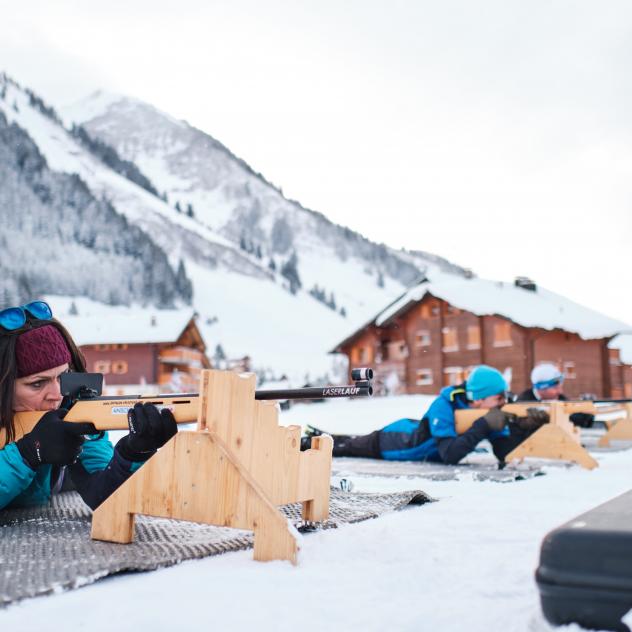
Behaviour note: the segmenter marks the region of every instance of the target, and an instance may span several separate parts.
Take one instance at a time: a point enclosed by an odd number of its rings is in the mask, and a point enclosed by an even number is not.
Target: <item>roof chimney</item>
[[[535,292],[538,289],[534,281],[527,277],[520,276],[515,278],[514,285],[523,289]]]

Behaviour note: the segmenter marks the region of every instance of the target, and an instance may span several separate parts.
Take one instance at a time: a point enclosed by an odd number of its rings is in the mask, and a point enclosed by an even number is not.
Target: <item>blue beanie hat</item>
[[[507,384],[502,374],[495,368],[485,365],[480,365],[473,370],[466,381],[466,395],[469,401],[473,401],[483,399],[489,396],[495,395],[503,393],[508,389]]]

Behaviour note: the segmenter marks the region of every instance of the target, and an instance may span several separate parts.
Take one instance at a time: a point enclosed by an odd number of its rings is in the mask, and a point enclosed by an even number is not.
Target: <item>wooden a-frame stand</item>
[[[574,461],[586,469],[592,469],[598,466],[597,462],[581,444],[579,429],[575,427],[569,419],[569,413],[564,402],[550,402],[549,407],[550,421],[537,430],[505,457],[507,461],[521,460],[527,457]]]
[[[610,446],[610,441],[632,441],[632,403],[626,403],[623,407],[625,411],[625,417],[613,422],[606,433],[601,437],[598,443],[599,447],[605,447]]]
[[[296,531],[275,506],[298,501],[303,503],[303,519],[311,521],[322,521],[328,517],[330,480],[333,442],[330,436],[313,437],[310,450],[300,452],[300,426],[278,426],[277,409],[275,402],[255,400],[255,375],[206,370],[201,375],[198,423],[195,431],[182,431],[177,434],[94,511],[91,536],[95,539],[124,543],[132,542],[136,513],[245,529],[254,531],[254,558],[261,561],[284,559],[296,564],[298,547]]]
[[[597,462],[581,444],[579,429],[575,427],[569,419],[570,412],[579,412],[575,403],[555,402],[544,402],[532,403],[518,402],[504,405],[501,410],[520,416],[526,416],[530,407],[535,406],[539,407],[546,406],[550,416],[550,421],[537,430],[506,456],[506,461],[520,460],[526,457],[555,459],[573,461],[588,469],[592,469],[598,466]],[[467,409],[455,411],[455,422],[457,433],[461,434],[471,427],[472,423],[486,413],[486,409]]]

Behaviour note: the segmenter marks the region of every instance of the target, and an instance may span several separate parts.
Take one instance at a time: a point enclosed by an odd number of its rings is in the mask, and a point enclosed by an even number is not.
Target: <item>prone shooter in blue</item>
[[[529,435],[535,427],[527,422],[523,427],[508,428],[509,415],[500,409],[506,402],[507,383],[501,373],[495,368],[485,365],[478,365],[471,373],[464,384],[443,388],[421,420],[403,418],[367,435],[333,435],[334,442],[333,455],[361,457],[398,461],[429,461],[456,464],[474,449],[481,440],[488,439],[498,460],[503,464],[505,456]],[[455,410],[471,408],[488,409],[465,433],[457,434],[455,424]],[[313,427],[303,438],[301,448],[308,449],[312,437],[323,432]]]

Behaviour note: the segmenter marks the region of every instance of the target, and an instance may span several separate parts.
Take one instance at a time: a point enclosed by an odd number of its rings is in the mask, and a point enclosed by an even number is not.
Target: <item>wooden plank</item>
[[[604,435],[599,440],[598,445],[602,447],[607,447],[611,445],[611,441],[632,441],[632,420],[628,419],[621,419],[612,425]]]
[[[537,458],[545,458],[575,462],[587,469],[592,469],[598,466],[597,461],[572,437],[559,426],[552,424],[545,424],[506,456],[506,461],[521,460],[528,457]]]
[[[326,520],[329,514],[330,486],[330,477],[332,460],[333,440],[328,434],[311,438],[311,449],[301,453],[301,470],[299,474],[299,500],[304,500],[302,510],[303,520],[316,522]]]

